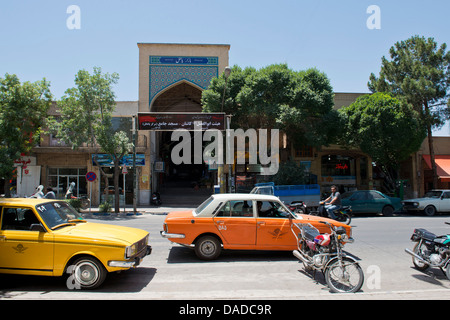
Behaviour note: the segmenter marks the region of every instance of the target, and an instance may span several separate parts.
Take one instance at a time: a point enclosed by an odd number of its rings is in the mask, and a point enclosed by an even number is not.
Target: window
[[[230,201],[226,202],[224,206],[218,211],[217,216],[218,217],[252,217],[253,215],[252,201],[247,201],[237,200],[235,201]]]
[[[326,155],[321,157],[321,168],[322,176],[350,176],[354,175],[354,164],[355,160],[351,157],[344,156],[338,155]]]
[[[369,194],[369,200],[372,199],[384,199],[384,197],[378,193],[373,191],[372,190]]]
[[[360,201],[367,200],[367,192],[357,192],[349,199],[352,201]]]
[[[2,230],[31,230],[31,225],[40,223],[38,219],[32,209],[28,208],[4,208],[3,212],[2,225]]]
[[[298,157],[312,157],[313,155],[313,148],[309,146],[304,146],[299,149],[296,149],[295,152],[295,156]]]
[[[49,168],[48,173],[48,186],[52,188],[55,193],[57,198],[60,199],[64,198],[66,192],[71,182],[75,182],[74,196],[78,196],[80,195],[87,194],[87,182],[85,177],[87,172],[87,168]]]
[[[257,201],[256,203],[258,216],[260,217],[269,218],[289,218],[290,213],[280,204],[276,202],[268,201]]]

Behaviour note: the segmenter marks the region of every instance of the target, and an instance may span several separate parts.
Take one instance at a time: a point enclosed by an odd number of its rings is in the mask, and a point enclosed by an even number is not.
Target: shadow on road
[[[203,263],[207,262],[211,263],[218,262],[242,262],[275,261],[293,261],[298,260],[293,256],[292,251],[277,251],[243,250],[223,250],[220,256],[216,260],[206,261],[199,259],[196,255],[194,250],[189,248],[173,246],[170,250],[167,262],[170,263]]]
[[[40,292],[44,295],[49,292],[66,292],[73,291],[66,286],[66,277],[27,276],[23,275],[12,275],[0,274],[0,298],[16,297],[22,293],[19,292]],[[109,273],[105,281],[102,286],[94,290],[90,290],[90,292],[100,292],[104,293],[111,292],[139,292],[150,283],[156,273],[157,269],[151,268],[139,267],[139,268],[127,270],[120,273]]]

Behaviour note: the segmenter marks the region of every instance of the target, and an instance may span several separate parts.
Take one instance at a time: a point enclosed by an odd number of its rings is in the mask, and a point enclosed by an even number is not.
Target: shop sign
[[[145,113],[138,113],[139,130],[171,131],[179,129],[194,130],[201,130],[205,131],[210,129],[225,130],[225,113],[174,113],[152,112],[147,112]]]
[[[92,164],[96,166],[97,164],[101,166],[107,166],[111,167],[114,166],[113,158],[110,155],[106,154],[93,154],[91,160],[92,158]],[[124,166],[132,167],[133,165],[133,156],[132,154],[128,154],[123,156],[119,164],[120,166]],[[136,160],[135,162],[136,166],[145,166],[145,155],[143,154],[136,154]]]
[[[356,185],[356,176],[322,176],[322,185],[334,185],[332,184],[341,185]]]

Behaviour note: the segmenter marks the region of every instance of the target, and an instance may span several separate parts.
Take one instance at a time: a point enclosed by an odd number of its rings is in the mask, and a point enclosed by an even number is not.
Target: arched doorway
[[[181,81],[171,86],[162,92],[154,99],[150,109],[153,112],[202,112],[201,101],[201,97],[202,93],[201,89],[186,81]]]
[[[164,163],[164,172],[155,172],[152,178],[156,180],[152,182],[153,188],[160,192],[162,200],[165,205],[177,205],[196,206],[203,202],[212,192],[212,184],[207,182],[213,180],[205,164],[193,164],[194,160],[189,164],[173,164],[171,157],[171,153],[174,146],[180,142],[171,140],[172,132],[168,131],[159,131],[155,132],[156,156],[156,160]],[[190,82],[184,80],[169,87],[155,97],[150,109],[153,112],[162,112],[185,113],[187,112],[198,113],[202,112],[201,100],[202,90]],[[190,154],[194,155],[193,148]],[[193,137],[192,131],[190,136]]]

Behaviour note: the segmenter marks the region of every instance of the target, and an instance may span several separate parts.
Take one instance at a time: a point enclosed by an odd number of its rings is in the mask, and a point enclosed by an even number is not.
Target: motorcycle
[[[345,223],[345,224],[350,225],[352,217],[352,213],[351,206],[345,206],[333,211],[336,218],[334,220]],[[328,214],[324,206],[324,204],[322,200],[320,203],[317,211],[310,211],[309,213],[310,215],[319,216],[327,218],[329,218]]]
[[[36,198],[41,199],[39,198],[44,198],[44,196],[43,189],[44,189],[43,185],[39,185],[35,190],[35,193],[27,198]]]
[[[416,242],[413,250],[405,249],[405,252],[411,255],[413,263],[416,269],[423,271],[431,267],[436,267],[441,269],[441,270],[447,277],[450,281],[450,234],[438,236],[422,228],[415,229],[411,237],[411,241]],[[450,225],[449,221],[444,224]]]
[[[354,240],[347,235],[344,227],[336,227],[330,223],[323,221],[319,222],[325,224],[330,228],[330,233],[321,234],[318,230],[310,224],[296,223],[291,223],[291,230],[296,238],[298,249],[293,251],[294,256],[303,262],[306,270],[314,270],[314,279],[316,270],[320,271],[324,274],[326,282],[331,291],[335,293],[353,293],[359,291],[363,284],[364,280],[364,275],[362,269],[357,261],[352,257],[346,255],[342,250],[344,243],[352,243]]]
[[[151,196],[151,204],[158,206],[160,206],[162,202],[161,199],[159,192],[153,192]]]
[[[302,201],[298,200],[300,201],[294,201],[289,204],[288,207],[292,212],[297,213],[306,214],[307,212],[307,208],[306,204]]]

